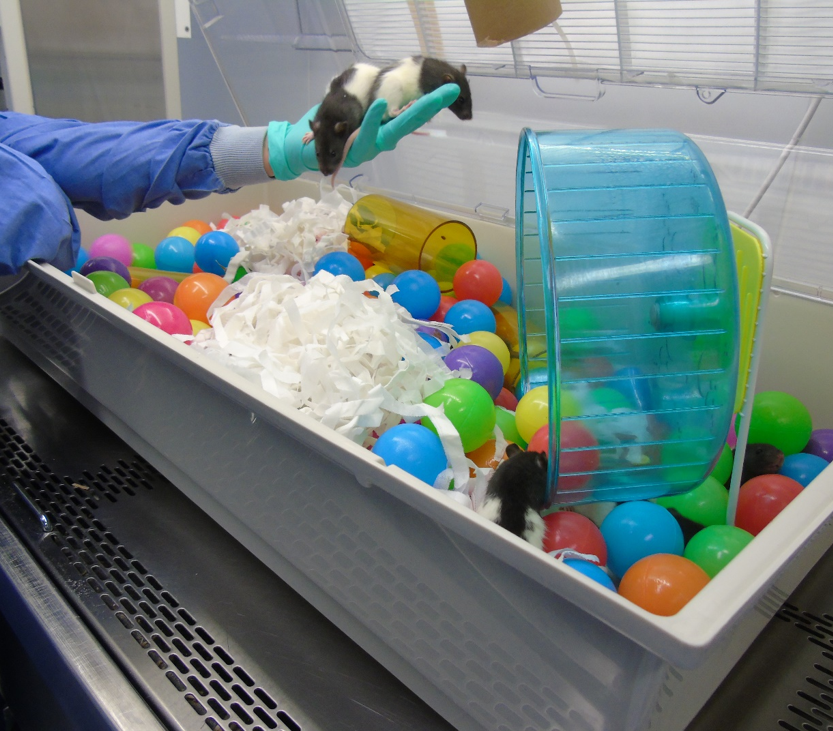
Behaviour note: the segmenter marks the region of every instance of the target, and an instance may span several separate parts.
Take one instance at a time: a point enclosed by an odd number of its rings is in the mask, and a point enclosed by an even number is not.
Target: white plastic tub
[[[29,274],[0,297],[2,333],[45,369],[201,507],[350,636],[460,729],[618,729],[683,728],[780,604],[833,541],[833,470],[827,470],[675,617],[653,616],[464,508],[400,470],[383,466],[373,454],[280,403],[273,397],[48,266],[30,265]]]

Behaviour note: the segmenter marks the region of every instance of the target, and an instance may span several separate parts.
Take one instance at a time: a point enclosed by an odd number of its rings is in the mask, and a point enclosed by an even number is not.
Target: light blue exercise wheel
[[[547,505],[644,499],[691,490],[708,475],[725,442],[732,416],[738,375],[739,309],[735,259],[726,209],[713,172],[699,148],[685,135],[669,130],[625,130],[534,132],[526,128],[521,134],[517,167],[516,232],[521,392],[540,382],[541,368],[546,369],[550,419],[550,466]]]

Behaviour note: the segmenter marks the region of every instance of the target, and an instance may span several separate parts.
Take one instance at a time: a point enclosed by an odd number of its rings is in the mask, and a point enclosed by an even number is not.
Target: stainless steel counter
[[[273,574],[4,339],[0,338],[0,688],[21,731],[49,729],[173,729],[390,731],[408,729],[447,731],[453,728]],[[833,554],[827,554],[778,613],[687,731],[731,729],[738,731],[833,729],[833,604]]]

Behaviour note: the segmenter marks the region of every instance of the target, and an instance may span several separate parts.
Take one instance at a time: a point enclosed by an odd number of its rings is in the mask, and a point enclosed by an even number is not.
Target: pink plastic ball
[[[90,258],[104,256],[116,259],[128,267],[132,265],[134,255],[132,246],[128,239],[123,236],[116,234],[106,234],[99,237],[93,241],[89,248],[89,252]]]
[[[134,314],[169,334],[193,335],[193,329],[190,321],[185,313],[179,308],[167,302],[150,302],[139,306],[134,310]]]
[[[170,277],[160,275],[149,278],[140,284],[138,288],[150,296],[155,301],[167,302],[173,304],[175,293],[178,287],[178,282]]]

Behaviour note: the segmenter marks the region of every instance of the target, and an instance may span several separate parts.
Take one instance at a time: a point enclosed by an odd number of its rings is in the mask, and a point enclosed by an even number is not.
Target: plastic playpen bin
[[[728,216],[715,178],[702,152],[685,135],[669,130],[630,130],[535,132],[527,129],[521,134],[517,170],[516,247],[522,390],[549,384],[550,436],[549,504],[644,499],[690,490],[702,481],[711,470],[725,442],[733,412],[738,371],[739,308],[734,254]]]

